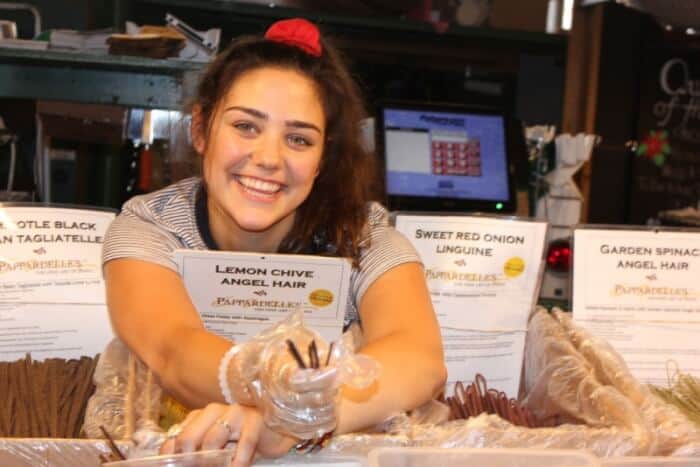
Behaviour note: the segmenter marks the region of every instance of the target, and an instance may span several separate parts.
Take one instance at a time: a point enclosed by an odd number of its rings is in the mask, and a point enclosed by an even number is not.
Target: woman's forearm
[[[444,387],[446,376],[441,347],[430,349],[413,345],[411,337],[404,335],[386,336],[364,347],[360,353],[374,357],[382,366],[380,378],[366,390],[354,390],[347,387],[342,387],[337,433],[347,433],[367,428],[382,422],[391,415],[418,407],[437,395]]]
[[[179,401],[191,408],[199,408],[211,402],[223,402],[218,380],[218,366],[222,356],[233,343],[206,331],[198,314],[190,301],[189,296],[178,274],[161,266],[133,259],[119,259],[108,262],[105,266],[107,301],[113,326],[117,335],[156,375],[162,387]]]
[[[189,407],[194,408],[200,408],[211,402],[224,402],[218,378],[219,364],[222,356],[231,347],[232,342],[208,332],[204,329],[184,329],[175,335],[173,341],[166,350],[162,352],[163,360],[154,370],[165,390],[179,401]]]

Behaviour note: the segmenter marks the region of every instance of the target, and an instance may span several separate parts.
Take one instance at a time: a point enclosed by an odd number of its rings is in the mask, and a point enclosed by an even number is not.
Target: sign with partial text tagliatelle
[[[113,335],[107,311],[101,261],[102,246],[107,229],[115,217],[114,211],[25,204],[0,205],[0,361],[15,361],[30,353],[34,360],[49,358],[77,358],[96,355],[102,351]]]
[[[13,361],[23,358],[28,352],[35,361],[50,358],[78,359],[83,356],[93,356],[103,352],[107,344],[113,336],[106,305],[39,304],[0,304],[0,361]]]
[[[634,375],[644,382],[666,385],[668,378],[668,362],[673,361],[681,371],[700,376],[700,368],[697,363],[700,326],[700,231],[682,231],[675,229],[625,229],[579,228],[574,232],[573,314],[575,321],[596,335],[605,339],[622,355]]]
[[[325,339],[332,342],[341,336],[347,307],[351,270],[351,263],[348,259],[312,256],[187,250],[176,250],[175,258],[189,294],[205,325],[210,331],[237,342],[244,341],[282,320],[291,312],[297,309],[303,310],[305,324],[319,333]]]
[[[0,206],[0,303],[41,303],[104,304],[105,294],[101,269],[101,253],[105,232],[116,215],[112,212],[50,207],[10,206]]]

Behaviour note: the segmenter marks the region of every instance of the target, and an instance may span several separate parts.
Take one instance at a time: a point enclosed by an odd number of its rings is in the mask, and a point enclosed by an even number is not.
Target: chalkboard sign
[[[632,181],[629,194],[628,223],[642,224],[657,217],[659,211],[695,206],[700,198],[700,52],[688,48],[663,46],[651,49],[642,56],[638,134],[639,145],[632,156]]]

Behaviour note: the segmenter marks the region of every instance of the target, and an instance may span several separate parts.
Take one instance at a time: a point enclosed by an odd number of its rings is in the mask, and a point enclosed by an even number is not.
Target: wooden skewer
[[[329,347],[326,359],[325,364],[324,366],[328,366],[330,362],[332,354],[334,344],[332,341],[329,346]]]
[[[316,345],[315,340],[312,340],[310,344],[309,345],[308,350],[310,365],[312,368],[317,369],[321,366],[320,365],[317,348]]]
[[[105,437],[112,452],[115,455],[121,460],[126,460],[126,458],[116,444],[113,439],[104,427],[101,424],[99,428]]]
[[[308,368],[304,362],[297,348],[293,342],[289,339],[286,340],[288,348],[291,354],[297,362],[300,368],[304,369]]]

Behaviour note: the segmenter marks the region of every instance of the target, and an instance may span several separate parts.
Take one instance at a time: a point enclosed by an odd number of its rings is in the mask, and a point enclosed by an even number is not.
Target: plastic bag
[[[655,444],[649,449],[656,455],[668,455],[680,449],[686,444],[700,443],[700,430],[675,407],[656,397],[647,387],[643,385],[633,376],[622,358],[612,347],[608,342],[592,335],[585,329],[575,325],[570,315],[555,308],[553,315],[569,335],[571,340],[594,369],[597,378],[605,384],[613,386],[635,405],[650,432],[651,439]]]
[[[331,347],[318,333],[303,326],[303,312],[298,311],[246,342],[241,344],[229,367],[229,382],[238,402],[260,407],[265,415],[267,424],[278,431],[309,439],[333,430],[336,424],[335,409],[340,385],[361,388],[371,384],[380,372],[379,364],[371,358],[354,353],[353,336],[347,333]],[[84,425],[87,436],[98,438],[104,437],[99,426],[103,426],[114,439],[131,439],[135,432],[149,451],[159,442],[162,431],[157,425],[161,405],[162,389],[155,383],[153,374],[119,339],[114,339],[103,352],[97,365],[94,378],[96,389],[87,406]],[[294,342],[299,349],[307,349],[313,340],[319,359],[319,368],[300,369],[289,350],[288,341]]]
[[[157,424],[160,409],[161,389],[155,381],[153,373],[139,360],[131,352],[120,340],[115,338],[108,345],[101,355],[94,373],[95,392],[88,402],[86,409],[83,430],[89,438],[104,438],[99,426],[103,426],[114,439],[129,439],[136,430],[146,428],[158,431]]]
[[[361,389],[374,382],[381,369],[376,361],[366,356],[354,353],[351,334],[344,334],[339,341],[329,344],[316,332],[303,326],[303,312],[297,311],[277,325],[263,332],[251,341],[241,344],[241,349],[234,358],[232,365],[238,368],[236,372],[246,385],[246,393],[254,396],[256,406],[262,408],[267,426],[277,431],[293,435],[303,439],[315,438],[333,430],[336,425],[336,409],[340,385]],[[254,348],[258,358],[252,358],[253,351],[247,347]]]
[[[528,428],[515,426],[495,415],[483,414],[466,420],[456,420],[436,425],[411,423],[410,418],[403,418],[404,424],[393,422],[394,432],[385,434],[369,434],[361,433],[336,436],[322,449],[321,454],[358,455],[366,455],[370,450],[381,447],[429,447],[452,448],[526,448],[549,449],[586,449],[601,457],[608,457],[642,455],[645,451],[638,439],[636,433],[612,427],[606,428],[594,428],[583,425],[568,424],[552,428]]]

